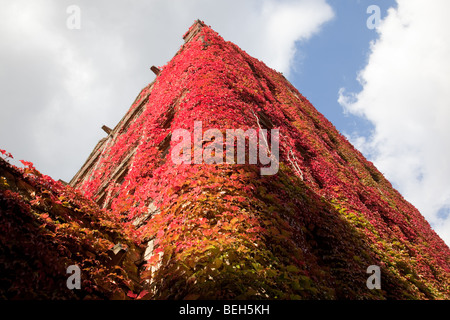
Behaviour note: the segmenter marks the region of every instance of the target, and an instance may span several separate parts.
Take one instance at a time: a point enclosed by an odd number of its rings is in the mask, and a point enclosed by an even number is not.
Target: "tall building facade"
[[[143,89],[121,121],[112,129],[104,127],[107,136],[100,141],[70,184],[107,211],[111,218],[123,224],[134,238],[145,246],[145,265],[140,278],[148,280],[153,297],[167,299],[197,298],[364,299],[397,299],[402,298],[435,299],[450,297],[450,251],[417,209],[405,200],[373,165],[341,135],[335,127],[282,75],[246,53],[234,44],[226,41],[202,21],[196,21],[184,35],[185,42],[170,62],[161,68],[151,67],[158,77]],[[274,170],[268,174],[262,171],[270,167]],[[245,152],[239,156],[240,146]]]

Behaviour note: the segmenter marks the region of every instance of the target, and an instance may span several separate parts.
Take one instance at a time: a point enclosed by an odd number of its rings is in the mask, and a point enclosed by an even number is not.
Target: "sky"
[[[113,128],[129,108],[141,89],[156,78],[149,68],[153,65],[163,67],[183,44],[182,36],[196,19],[203,20],[227,40],[234,42],[251,55],[284,74],[296,88],[346,136],[426,218],[443,240],[450,244],[450,128],[450,21],[446,16],[450,9],[449,0],[211,0],[154,0],[148,1],[88,0],[0,0],[0,148],[12,153],[16,165],[19,159],[33,162],[40,171],[57,179],[69,181],[82,165],[98,141],[106,135],[101,129],[103,124]]]

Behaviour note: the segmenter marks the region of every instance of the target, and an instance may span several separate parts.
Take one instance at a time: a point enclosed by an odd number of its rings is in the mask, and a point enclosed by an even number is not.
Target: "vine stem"
[[[296,157],[292,151],[292,146],[287,153],[288,160],[291,164],[295,172],[298,174],[302,181],[304,181],[304,178],[303,173],[299,166],[298,167],[297,159]],[[259,129],[262,130],[262,128],[260,124],[259,117],[257,116],[253,110],[251,110],[252,113],[256,119]],[[269,153],[270,153],[270,156],[273,160],[273,157],[269,149],[268,143],[265,136],[263,135],[264,142]],[[292,159],[291,159],[290,154],[292,154],[293,161]],[[280,136],[282,136],[281,133]]]

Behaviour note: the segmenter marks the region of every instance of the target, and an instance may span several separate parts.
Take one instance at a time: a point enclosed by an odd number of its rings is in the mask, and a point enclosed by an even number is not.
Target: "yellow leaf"
[[[214,261],[214,265],[216,269],[219,269],[222,265],[222,260],[218,258]]]

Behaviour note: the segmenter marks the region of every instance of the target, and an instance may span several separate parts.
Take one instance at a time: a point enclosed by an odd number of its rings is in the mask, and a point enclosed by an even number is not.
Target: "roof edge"
[[[183,39],[185,40],[185,43],[189,42],[195,35],[199,33],[201,29],[205,26],[205,23],[202,21],[198,19],[191,25],[191,26],[187,32],[183,35]]]

